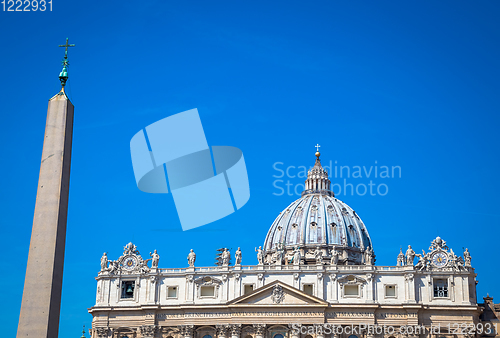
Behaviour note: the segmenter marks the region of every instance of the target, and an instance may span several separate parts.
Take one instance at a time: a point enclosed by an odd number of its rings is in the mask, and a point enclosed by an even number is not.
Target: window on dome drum
[[[385,297],[388,298],[396,298],[396,285],[386,285],[385,288]]]
[[[245,284],[244,287],[244,295],[248,294],[252,292],[253,292],[254,289],[254,285],[252,284]]]
[[[177,298],[177,293],[178,289],[177,286],[168,286],[167,289],[167,298]]]
[[[359,338],[355,335],[351,335],[347,338]]]
[[[201,286],[200,289],[200,296],[203,297],[215,297],[215,287],[213,286]]]
[[[309,295],[313,296],[313,290],[314,292],[313,284],[304,284],[303,287],[303,292]]]
[[[121,298],[124,299],[129,299],[134,297],[135,283],[135,281],[122,281],[121,290]]]
[[[444,298],[448,297],[448,281],[445,279],[434,279],[433,283],[434,287],[434,297],[439,298]]]
[[[359,286],[357,285],[344,285],[344,296],[347,297],[358,297],[359,295]]]

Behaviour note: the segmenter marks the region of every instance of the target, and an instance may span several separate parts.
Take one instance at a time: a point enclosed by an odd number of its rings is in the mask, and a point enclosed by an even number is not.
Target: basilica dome
[[[299,199],[290,204],[287,208],[280,213],[271,226],[266,237],[263,249],[266,254],[267,264],[275,263],[277,254],[281,250],[279,257],[283,256],[286,265],[286,257],[291,255],[298,247],[301,251],[303,264],[316,264],[315,251],[321,251],[323,260],[327,261],[331,256],[333,249],[338,253],[338,264],[365,264],[367,254],[374,258],[371,240],[366,227],[355,211],[345,203],[335,198],[334,194],[330,189],[330,182],[327,171],[323,169],[317,152],[315,165],[308,173],[304,191]]]

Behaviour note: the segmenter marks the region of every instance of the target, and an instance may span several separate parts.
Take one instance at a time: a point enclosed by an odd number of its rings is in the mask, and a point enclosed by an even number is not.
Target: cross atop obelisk
[[[64,45],[59,45],[59,47],[65,47],[65,57],[63,58],[67,59],[68,51],[68,47],[75,47],[75,44],[69,44],[69,38],[66,38],[66,44]]]
[[[58,334],[65,245],[68,202],[74,107],[65,94],[63,89],[67,79],[67,48],[75,45],[69,45],[67,38],[65,56],[63,63],[63,70],[60,75],[62,90],[49,100],[40,171],[27,267],[19,322],[17,334],[17,338],[57,338]]]
[[[59,45],[59,47],[65,47],[65,54],[62,62],[63,68],[59,76],[59,78],[61,82],[62,87],[62,91],[64,91],[64,89],[66,82],[68,78],[68,73],[67,66],[69,65],[68,58],[68,47],[75,47],[75,44],[69,44],[69,40],[70,39],[66,38],[66,44],[64,45]]]

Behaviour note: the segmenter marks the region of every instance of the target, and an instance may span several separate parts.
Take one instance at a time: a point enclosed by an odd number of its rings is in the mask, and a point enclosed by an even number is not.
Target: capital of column
[[[140,327],[141,336],[146,338],[147,337],[154,337],[155,333],[157,330],[157,326],[155,325],[145,325]]]
[[[178,328],[180,330],[181,336],[187,338],[191,338],[193,337],[194,325],[179,325]]]
[[[108,327],[98,327],[95,329],[97,334],[98,338],[107,338],[108,334],[110,330]]]
[[[303,325],[299,324],[288,324],[288,326],[290,330],[291,338],[296,338],[300,337],[300,327]]]
[[[230,323],[229,328],[231,335],[232,338],[239,338],[241,331],[242,324],[231,324]]]
[[[263,337],[265,333],[266,328],[266,324],[253,324],[254,329],[255,331],[256,337]]]
[[[227,337],[228,325],[216,324],[216,333],[217,337],[222,338],[223,338]]]

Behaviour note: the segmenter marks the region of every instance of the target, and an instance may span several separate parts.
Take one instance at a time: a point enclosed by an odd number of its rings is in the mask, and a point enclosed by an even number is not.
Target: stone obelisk
[[[64,88],[68,78],[67,69],[68,64],[67,53],[68,47],[72,47],[66,39],[66,50],[63,62],[63,69],[59,76],[62,86],[61,91],[49,100],[38,186],[27,267],[19,322],[17,334],[17,338],[58,338],[65,244],[70,174],[73,121],[74,107],[66,95]]]

